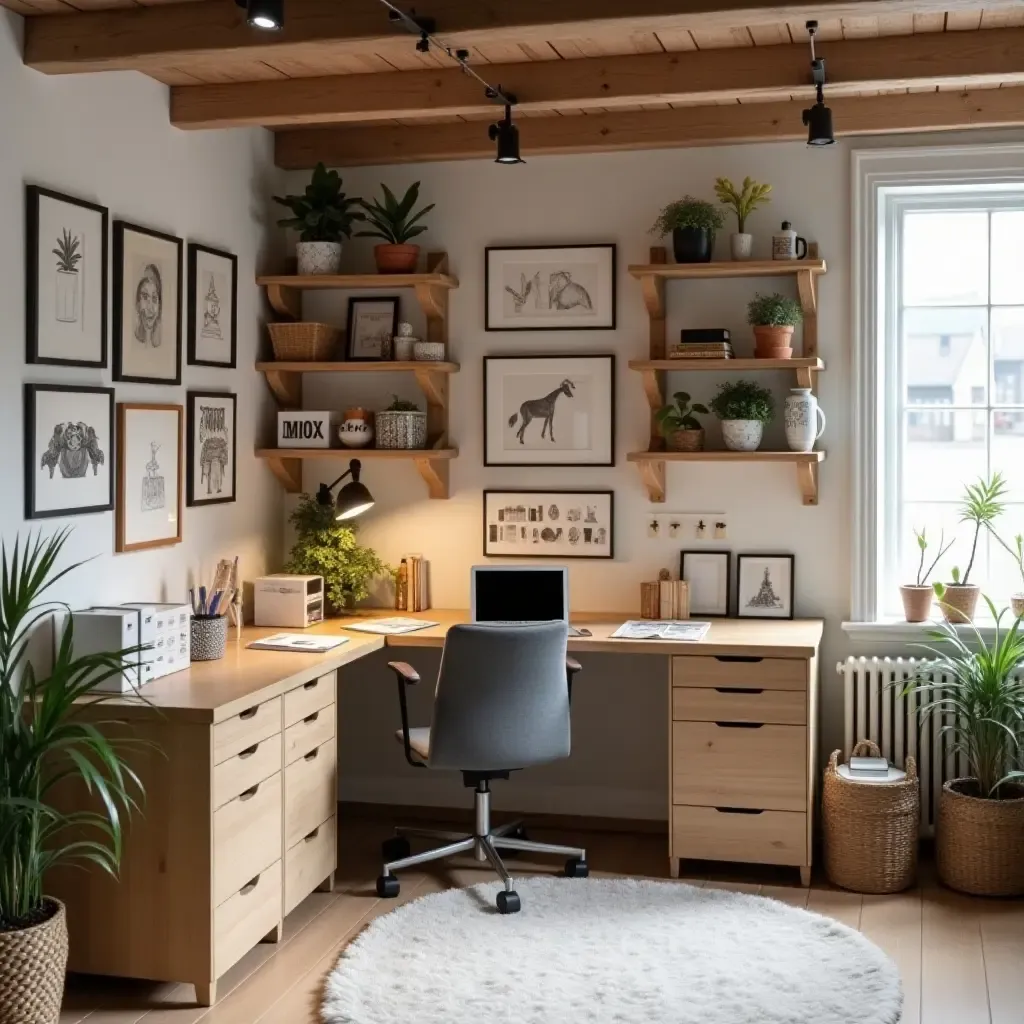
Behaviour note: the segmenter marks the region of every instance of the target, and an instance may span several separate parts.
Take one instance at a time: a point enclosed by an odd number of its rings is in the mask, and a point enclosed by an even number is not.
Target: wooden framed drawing
[[[612,244],[588,244],[575,246],[540,246],[487,247],[485,251],[485,329],[491,331],[615,329],[616,323],[616,246]]]
[[[724,617],[729,615],[731,592],[730,551],[681,551],[680,578],[689,584],[690,617]]]
[[[118,460],[115,551],[126,552],[172,545],[182,542],[182,461],[183,407],[179,405],[157,404],[117,403],[117,440]]]
[[[26,360],[31,363],[92,367],[107,367],[107,312],[108,208],[34,185],[26,186]]]
[[[794,571],[795,559],[793,555],[740,554],[737,559],[737,616],[744,618],[794,619]]]
[[[397,329],[399,297],[354,298],[349,301],[346,334],[347,358],[352,361],[377,361],[389,358],[389,344]]]
[[[237,344],[237,256],[195,243],[189,243],[187,249],[187,360],[189,364],[228,368],[235,368]]]
[[[186,500],[188,506],[205,505],[234,502],[236,498],[236,395],[229,393],[221,393],[189,391],[187,395],[187,433]]]
[[[485,490],[483,494],[484,532],[483,555],[540,558],[576,558],[613,559],[614,492],[610,491]]]
[[[26,384],[24,390],[25,427],[24,432],[25,518],[30,519],[70,516],[112,510],[114,506],[113,468],[114,408],[114,390],[109,388],[45,384]]]
[[[114,286],[113,291],[114,381],[176,385],[181,383],[181,294],[183,241],[179,238],[122,221],[115,221],[113,227]]]
[[[590,356],[484,357],[484,464],[532,466],[614,466],[615,359],[613,355]]]

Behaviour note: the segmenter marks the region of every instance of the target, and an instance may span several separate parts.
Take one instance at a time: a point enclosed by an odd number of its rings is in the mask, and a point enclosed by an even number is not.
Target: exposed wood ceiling
[[[436,18],[438,35],[452,46],[466,46],[483,76],[516,93],[524,153],[571,152],[802,137],[800,111],[812,98],[805,20],[816,17],[828,72],[827,96],[840,134],[1024,125],[1024,5],[1018,0],[988,0],[984,8],[959,0],[819,0],[814,4],[743,0],[416,0],[417,13]],[[308,167],[318,159],[339,165],[490,156],[493,151],[480,122],[495,119],[496,109],[442,51],[416,52],[412,38],[395,30],[378,0],[286,0],[286,28],[277,34],[251,30],[233,0],[0,0],[27,17],[24,62],[49,74],[134,68],[171,86],[171,121],[183,129],[262,125],[278,132],[277,153],[281,167]]]

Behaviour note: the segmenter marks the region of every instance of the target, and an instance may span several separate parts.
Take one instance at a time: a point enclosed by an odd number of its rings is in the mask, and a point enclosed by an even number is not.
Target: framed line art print
[[[688,583],[689,587],[691,617],[725,617],[729,614],[731,591],[730,553],[719,551],[682,551],[680,558],[680,578]]]
[[[229,368],[236,368],[237,334],[237,257],[232,254],[190,242],[187,248],[187,364]]]
[[[794,555],[784,555],[740,554],[737,558],[737,615],[744,618],[794,619]]]
[[[489,247],[485,249],[485,327],[486,331],[575,330],[614,329],[616,325],[616,246],[612,244],[589,244],[577,246]]]
[[[181,304],[183,239],[122,221],[115,221],[113,227],[113,324],[114,346],[113,377],[115,381],[178,385],[181,381]]]
[[[70,516],[112,510],[114,506],[114,390],[109,388],[46,384],[26,384],[24,388],[25,426],[24,430],[25,518],[30,519]]]
[[[106,368],[107,362],[108,211],[105,207],[30,184],[26,189],[26,361],[32,363]]]
[[[612,559],[614,555],[614,492],[606,491],[484,490],[483,495],[484,531],[483,554],[489,557],[567,558]]]
[[[235,394],[189,391],[187,395],[186,472],[186,502],[189,507],[234,502],[236,498],[236,400]]]
[[[346,353],[349,361],[377,361],[384,360],[389,349],[389,344],[397,329],[399,305],[399,298],[394,296],[377,298],[354,298],[349,301],[346,332]]]
[[[173,545],[182,542],[182,459],[183,409],[181,405],[117,403],[117,445],[118,453],[115,551],[126,552]]]

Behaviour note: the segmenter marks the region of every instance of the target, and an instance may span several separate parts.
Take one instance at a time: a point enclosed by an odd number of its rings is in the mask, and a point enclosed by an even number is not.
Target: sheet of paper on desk
[[[247,648],[253,649],[315,653],[322,653],[333,649],[349,641],[347,637],[314,636],[292,633],[279,633],[248,643]]]
[[[631,620],[624,623],[612,634],[612,638],[635,639],[656,639],[689,642],[701,641],[712,625],[708,622],[692,621],[673,621]]]
[[[391,617],[365,621],[367,622],[346,625],[342,627],[349,630],[379,634],[393,635],[411,632],[439,625],[438,622],[401,617]]]

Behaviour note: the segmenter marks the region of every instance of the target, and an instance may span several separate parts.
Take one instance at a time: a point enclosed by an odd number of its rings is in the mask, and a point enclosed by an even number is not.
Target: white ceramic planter
[[[750,260],[752,255],[753,235],[748,233],[734,233],[730,235],[730,244],[731,256],[734,261],[743,261]]]
[[[763,433],[763,423],[758,420],[723,420],[721,424],[724,443],[727,449],[735,451],[756,451],[761,442]]]
[[[786,437],[790,450],[798,452],[809,452],[813,450],[816,440],[820,437],[826,426],[825,416],[811,390],[803,388],[790,389],[790,395],[786,398],[784,415]]]
[[[340,272],[342,249],[342,242],[300,242],[296,244],[297,270],[299,276],[336,274]]]

